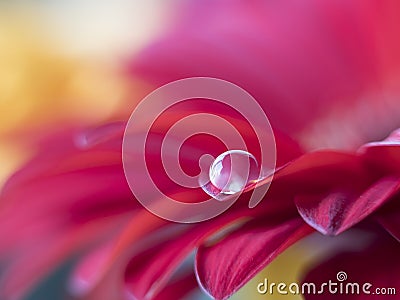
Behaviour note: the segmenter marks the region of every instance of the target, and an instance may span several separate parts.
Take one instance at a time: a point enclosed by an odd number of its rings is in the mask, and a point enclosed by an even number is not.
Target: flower
[[[246,207],[247,193],[227,212],[214,219],[195,225],[169,223],[150,214],[134,200],[123,175],[120,150],[123,124],[110,132],[106,126],[84,136],[100,136],[101,140],[77,145],[73,138],[81,134],[76,129],[56,135],[45,142],[37,157],[9,180],[2,194],[0,255],[9,259],[3,289],[4,297],[19,296],[61,261],[75,254],[80,258],[70,284],[73,292],[89,299],[150,298],[179,292],[184,293],[195,287],[191,272],[184,267],[173,273],[196,248],[195,263],[197,279],[205,290],[216,299],[227,299],[291,244],[316,230],[325,235],[338,235],[355,226],[371,232],[375,241],[382,241],[383,248],[368,247],[362,249],[363,257],[372,260],[379,253],[374,269],[387,271],[397,288],[396,271],[389,262],[396,261],[399,244],[381,229],[369,229],[375,219],[395,237],[399,237],[399,209],[398,201],[400,148],[397,130],[385,141],[368,143],[381,139],[400,126],[398,120],[399,27],[396,22],[400,6],[394,1],[372,1],[368,3],[353,1],[300,2],[222,1],[193,1],[184,9],[184,15],[173,30],[134,59],[130,71],[158,85],[177,79],[194,76],[210,76],[226,79],[243,87],[256,97],[269,116],[276,133],[278,160],[278,167],[266,199],[252,211]],[[197,152],[219,154],[223,150],[219,144],[207,143],[200,139],[189,142],[195,152],[183,152],[182,165],[190,169],[198,163]],[[166,193],[177,194],[184,199],[202,199],[201,191],[184,192],[164,180],[158,169],[157,153],[153,153],[152,170]],[[151,137],[157,145],[173,119],[156,126]],[[339,260],[356,275],[363,276],[354,267],[354,255],[339,256]],[[309,273],[310,279],[338,263],[337,257]],[[178,283],[182,280],[188,283],[185,290],[167,284],[174,275]],[[250,146],[255,146],[250,135],[243,134]],[[200,101],[192,110],[205,110]],[[241,122],[228,114],[233,122]],[[222,230],[223,236],[214,236]]]
[[[212,76],[229,80],[244,87],[258,99],[270,118],[273,127],[278,128],[297,140],[305,149],[330,149],[308,153],[278,170],[274,178],[275,185],[282,184],[292,189],[297,209],[304,220],[322,234],[337,235],[366,219],[372,221],[376,220],[398,240],[399,234],[399,214],[400,208],[398,203],[399,173],[397,166],[399,146],[398,130],[382,142],[370,142],[384,138],[399,126],[399,32],[400,28],[396,21],[400,6],[392,1],[373,1],[368,3],[330,1],[322,3],[317,1],[268,3],[256,0],[251,6],[243,1],[221,2],[205,5],[196,2],[190,6],[186,22],[145,51],[138,61],[133,62],[131,70],[158,84],[175,79],[193,76]],[[396,278],[393,264],[377,261],[373,267]],[[392,251],[382,247],[379,252],[390,262],[396,260]],[[360,272],[350,264],[358,260],[347,259],[347,265],[357,277]],[[220,284],[201,281],[209,290]],[[319,275],[339,260],[335,259],[326,267],[321,266]],[[399,249],[398,244],[391,242],[389,249]],[[398,287],[399,283],[393,278],[392,285]],[[367,248],[364,253],[373,252],[373,247]],[[213,268],[218,270],[221,266],[217,263]]]
[[[235,281],[226,283],[224,290],[230,294],[234,292],[283,250],[296,241],[311,232],[310,228],[300,219],[290,198],[280,193],[279,200],[252,210],[246,209],[245,197],[230,209],[229,213],[196,225],[175,224],[161,219],[146,211],[133,197],[124,178],[120,153],[123,124],[114,126],[109,125],[85,133],[85,141],[91,141],[89,145],[74,141],[73,137],[81,136],[82,132],[74,130],[55,135],[43,143],[43,148],[29,164],[10,179],[3,189],[2,198],[7,200],[2,210],[2,233],[3,238],[2,257],[9,257],[11,263],[7,267],[7,277],[3,283],[3,297],[19,296],[35,283],[39,276],[44,276],[61,261],[78,254],[80,259],[71,283],[72,292],[90,299],[123,299],[123,291],[140,299],[164,293],[161,289],[181,262],[197,247],[212,243],[207,238],[219,231],[247,221],[238,233],[234,233],[224,240],[225,247],[232,243],[236,245],[237,251],[248,252],[248,260],[237,266],[237,277]],[[206,265],[213,265],[220,255],[214,252],[218,247],[204,247],[197,252],[198,274],[213,277]],[[197,163],[197,158],[191,153],[182,164],[189,166]],[[288,140],[282,143],[282,155],[287,149],[294,150],[293,146]],[[99,131],[109,137],[100,141],[89,137],[102,137]],[[238,258],[233,256],[225,258],[227,265]],[[258,257],[258,263],[250,268],[243,268],[248,264],[254,264],[254,257]],[[196,198],[196,191],[184,195]],[[248,239],[253,240],[253,246],[248,248]],[[181,275],[190,278],[190,273]],[[207,147],[207,152],[214,150]],[[220,298],[228,296],[221,294]]]

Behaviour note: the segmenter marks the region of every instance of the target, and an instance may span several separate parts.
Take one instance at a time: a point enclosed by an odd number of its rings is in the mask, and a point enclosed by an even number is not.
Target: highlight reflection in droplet
[[[240,150],[229,150],[218,156],[210,166],[208,182],[202,184],[202,187],[205,192],[218,200],[222,201],[226,199],[231,195],[241,192],[258,180],[260,175],[260,168],[255,156],[246,151]]]

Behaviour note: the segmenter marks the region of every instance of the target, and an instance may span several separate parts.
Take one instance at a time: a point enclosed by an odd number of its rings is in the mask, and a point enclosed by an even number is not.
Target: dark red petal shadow
[[[400,209],[397,208],[397,209],[391,212],[388,212],[377,217],[379,223],[391,234],[400,242]],[[399,199],[396,200],[399,201]]]
[[[399,274],[400,266],[400,260],[398,259],[400,251],[400,244],[396,240],[389,236],[385,236],[385,238],[377,238],[374,243],[367,248],[358,252],[351,252],[341,253],[330,259],[319,264],[306,275],[302,282],[315,283],[317,287],[330,280],[337,282],[337,272],[345,272],[348,278],[342,283],[358,283],[361,287],[365,283],[371,283],[372,287],[370,288],[371,294],[367,295],[362,293],[362,289],[360,288],[360,294],[341,295],[338,291],[335,295],[328,292],[326,287],[324,293],[319,295],[308,294],[304,296],[306,300],[315,300],[319,299],[324,300],[338,299],[342,300],[389,299],[398,299],[400,288],[400,278]],[[372,295],[376,288],[391,288],[395,288],[397,295]],[[344,291],[346,290],[346,286],[344,286]]]
[[[378,212],[375,216],[375,218],[378,222],[381,225],[395,238],[400,242],[400,195],[397,195]]]

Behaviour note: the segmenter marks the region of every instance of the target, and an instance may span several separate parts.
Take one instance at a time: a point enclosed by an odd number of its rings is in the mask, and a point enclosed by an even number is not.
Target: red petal
[[[196,290],[198,286],[194,273],[192,270],[189,274],[171,283],[162,290],[153,300],[177,299],[185,299],[185,295],[186,296],[190,293]]]
[[[311,228],[304,224],[301,219],[293,219],[289,221],[275,220],[271,217],[271,222],[261,221],[253,222],[247,225],[223,239],[215,245],[200,247],[197,253],[196,260],[196,270],[198,278],[202,286],[210,295],[216,299],[227,299],[238,290],[268,264],[279,254],[295,242],[311,232]]]
[[[38,236],[32,237],[25,242],[21,242],[22,245],[11,253],[9,252],[2,256],[5,275],[2,281],[1,286],[0,297],[6,299],[17,299],[23,295],[31,286],[39,281],[43,277],[47,275],[62,262],[83,251],[85,247],[91,246],[101,240],[107,239],[114,234],[116,229],[126,223],[127,216],[123,217],[120,216],[115,218],[110,218],[106,221],[101,219],[97,221],[81,225],[77,227],[62,228],[58,228],[55,234],[43,236]],[[2,242],[0,247],[3,251],[10,247]],[[16,233],[17,237],[20,234]]]
[[[254,209],[250,210],[243,209],[248,203],[244,200],[239,207],[234,208],[228,213],[203,223],[199,226],[179,224],[174,226],[187,228],[187,232],[173,239],[168,235],[159,236],[160,242],[154,245],[150,249],[140,253],[143,249],[140,245],[147,233],[152,232],[148,237],[157,238],[157,232],[149,225],[149,221],[134,219],[131,224],[120,237],[116,248],[114,247],[106,254],[107,258],[101,263],[96,262],[86,269],[90,271],[89,278],[95,279],[87,284],[93,289],[89,295],[90,299],[108,299],[116,296],[121,288],[121,278],[125,270],[128,258],[133,256],[126,275],[130,291],[136,298],[150,297],[157,293],[166,283],[174,271],[188,254],[209,235],[234,222],[252,217],[266,214],[288,216],[293,216],[293,211],[287,208],[287,202],[276,201],[268,204],[261,204]],[[165,222],[151,215],[146,215],[146,219],[155,219],[164,224]],[[165,238],[171,238],[166,243]],[[138,228],[138,223],[143,225]],[[149,249],[148,244],[144,249]]]
[[[4,258],[8,258],[6,262],[6,274],[2,289],[4,293],[23,293],[31,284],[39,279],[62,261],[91,244],[108,238],[125,222],[130,212],[138,207],[126,183],[121,162],[121,155],[116,147],[95,147],[82,152],[73,145],[71,132],[57,137],[47,144],[45,149],[8,181],[1,193],[0,228],[1,241],[0,246],[0,255]]]
[[[331,191],[325,196],[320,194],[306,195],[296,197],[295,202],[299,212],[306,222],[317,230],[324,234],[331,235],[337,235],[359,222],[375,211],[400,190],[400,177],[387,177],[377,181],[361,193],[357,193],[357,186],[352,190],[336,190]]]
[[[288,220],[297,214],[293,203],[287,199],[279,199],[282,201],[265,201],[253,209],[247,209],[247,199],[242,199],[234,204],[228,212],[210,220],[197,225],[174,224],[169,226],[173,231],[167,227],[161,230],[155,230],[154,223],[158,228],[167,226],[169,223],[151,215],[144,215],[140,220],[136,217],[131,224],[118,239],[117,247],[111,247],[110,251],[104,254],[105,260],[100,264],[96,262],[92,264],[89,260],[90,267],[86,268],[90,274],[85,276],[87,285],[93,290],[89,293],[94,298],[106,295],[112,296],[116,294],[122,282],[118,279],[125,275],[129,290],[138,299],[157,295],[169,280],[174,271],[190,253],[210,235],[228,226],[244,220],[266,215],[279,215]],[[141,244],[148,238],[154,242],[144,248]],[[138,228],[137,224],[143,224]]]
[[[273,178],[266,178],[265,181],[273,180],[271,186],[270,193],[275,192],[276,188],[281,193],[286,193],[291,192],[293,196],[300,193],[309,192],[322,191],[335,186],[339,186],[344,184],[348,184],[349,178],[354,178],[358,181],[363,182],[368,178],[368,174],[365,169],[360,158],[353,154],[331,151],[316,151],[304,155],[280,168],[278,168]]]
[[[387,172],[400,172],[400,128],[392,133],[389,137],[382,141],[369,143],[361,147],[359,151],[366,161],[379,170]]]
[[[389,239],[376,239],[372,245],[358,252],[349,252],[339,254],[327,261],[320,264],[305,276],[304,282],[316,284],[318,290],[322,283],[328,283],[330,279],[333,283],[339,283],[336,276],[340,272],[345,272],[348,280],[342,281],[344,294],[340,294],[340,288],[338,284],[336,294],[330,293],[325,285],[325,292],[319,295],[308,294],[303,296],[308,300],[321,299],[325,300],[336,299],[363,300],[366,299],[398,299],[398,295],[378,295],[374,292],[376,288],[395,288],[398,294],[400,286],[400,279],[399,275],[400,263],[398,256],[400,252],[400,244],[393,239],[389,237]],[[355,283],[360,285],[360,294],[345,294],[347,283]],[[362,287],[365,283],[369,283],[373,286],[368,290],[372,293],[368,295],[362,292]]]
[[[107,224],[105,217],[109,220],[120,215],[138,208],[138,202],[134,199],[125,179],[122,167],[120,149],[121,140],[113,134],[119,132],[120,126],[111,130],[113,143],[109,145],[106,141],[95,138],[91,148],[79,149],[73,144],[71,132],[57,136],[46,142],[44,150],[8,181],[2,193],[2,205],[0,213],[0,233],[2,240],[0,251],[2,255],[18,252],[18,258],[22,263],[15,262],[7,275],[10,281],[6,286],[28,286],[43,272],[47,272],[63,259],[70,256],[71,252],[97,240],[104,232],[93,232],[81,239],[80,229],[84,230],[87,223],[95,222]],[[113,252],[107,259],[107,263],[113,263],[118,255],[131,248],[131,243],[136,243],[155,229],[167,223],[143,210],[143,224],[137,218],[122,236]],[[299,149],[286,140],[283,152],[288,158]],[[193,152],[184,153],[183,163],[190,165],[194,161]],[[27,261],[31,261],[23,276],[15,276]],[[161,275],[167,279],[169,273],[180,261],[171,261],[171,268]],[[160,184],[169,188],[168,182],[160,178]],[[130,258],[128,254],[125,263],[117,271],[123,270]],[[114,220],[114,225],[118,227],[119,223]],[[99,271],[100,278],[105,275]],[[141,174],[137,174],[137,178],[141,179]],[[203,148],[195,147],[201,152]],[[36,259],[31,259],[34,253]],[[114,286],[120,286],[122,281]],[[247,214],[246,209],[242,214]],[[214,230],[219,230],[217,225]]]
[[[219,224],[214,222],[209,222],[193,228],[190,228],[180,236],[171,238],[171,240],[157,245],[152,249],[141,255],[133,258],[128,267],[126,276],[127,282],[133,295],[139,299],[151,298],[160,293],[160,289],[167,283],[173,273],[182,262],[205,238],[231,223],[239,222],[240,218],[234,217],[230,217],[222,219]]]

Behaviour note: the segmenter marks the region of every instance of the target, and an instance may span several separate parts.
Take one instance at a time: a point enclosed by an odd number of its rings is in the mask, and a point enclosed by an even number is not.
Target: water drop
[[[260,174],[260,168],[256,159],[251,153],[241,150],[229,150],[218,156],[211,165],[209,171],[209,182],[202,185],[203,190],[216,199],[222,201],[228,196],[241,192],[251,185],[258,181]]]

